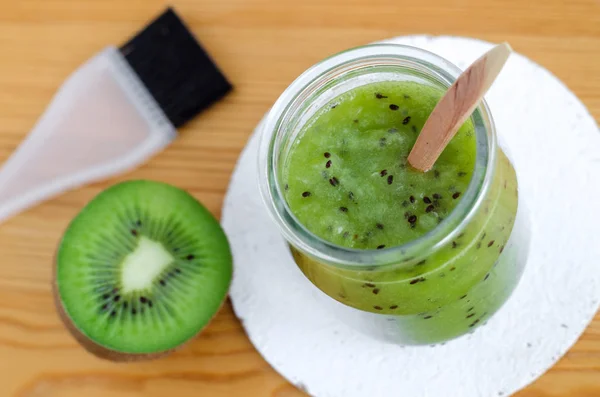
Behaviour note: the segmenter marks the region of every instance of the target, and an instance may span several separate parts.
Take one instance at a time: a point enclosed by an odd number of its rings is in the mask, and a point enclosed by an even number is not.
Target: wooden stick
[[[508,43],[503,43],[496,46],[481,57],[462,73],[442,98],[431,113],[417,139],[408,157],[409,164],[416,169],[425,172],[430,170],[446,146],[462,125],[472,113],[479,103],[498,75],[512,51]]]

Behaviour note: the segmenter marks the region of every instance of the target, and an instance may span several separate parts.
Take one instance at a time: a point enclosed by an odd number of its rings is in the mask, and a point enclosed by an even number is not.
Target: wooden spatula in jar
[[[408,157],[409,164],[416,169],[423,172],[430,170],[446,146],[452,138],[478,105],[502,69],[512,50],[508,43],[503,43],[496,46],[482,56],[466,69],[452,85],[433,110],[422,129]]]

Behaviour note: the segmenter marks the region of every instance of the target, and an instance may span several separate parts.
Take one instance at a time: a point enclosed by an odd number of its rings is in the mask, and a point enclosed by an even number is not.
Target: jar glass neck
[[[381,250],[360,250],[339,246],[322,239],[309,231],[298,221],[287,205],[280,180],[281,165],[304,126],[319,109],[341,94],[361,85],[392,80],[411,81],[440,88],[445,91],[461,73],[457,67],[437,55],[412,47],[388,44],[379,44],[355,48],[330,57],[310,68],[295,80],[279,98],[265,119],[261,140],[259,158],[259,172],[261,193],[268,210],[286,239],[298,249],[320,261],[341,266],[382,266],[401,263],[402,261],[429,254],[453,239],[469,222],[480,206],[489,189],[494,171],[496,144],[494,125],[487,105],[484,100],[471,116],[477,142],[475,168],[469,186],[462,199],[446,219],[422,237],[402,245]]]

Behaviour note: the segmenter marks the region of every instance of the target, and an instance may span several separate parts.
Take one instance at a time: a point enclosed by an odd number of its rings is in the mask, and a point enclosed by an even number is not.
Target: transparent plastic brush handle
[[[164,148],[177,136],[176,130],[116,47],[109,47],[95,56],[73,73],[60,88],[47,109],[32,131],[0,169],[0,222],[34,205],[73,188],[125,172],[139,165]]]

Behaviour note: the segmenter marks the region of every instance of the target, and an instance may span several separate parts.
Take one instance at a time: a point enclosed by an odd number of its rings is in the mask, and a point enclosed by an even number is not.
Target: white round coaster
[[[255,347],[278,372],[311,395],[320,397],[389,396],[475,397],[508,396],[532,382],[556,362],[574,343],[594,316],[600,301],[600,245],[597,238],[600,213],[595,204],[600,194],[600,135],[595,121],[576,97],[557,79],[546,70],[521,55],[513,54],[486,98],[494,116],[502,146],[507,149],[517,169],[521,192],[529,208],[532,225],[531,251],[523,278],[512,297],[489,322],[474,333],[444,344],[435,346],[404,347],[383,342],[364,336],[332,316],[323,302],[340,305],[327,297],[305,279],[293,262],[285,243],[263,206],[257,185],[257,134],[252,137],[239,160],[223,208],[222,223],[229,236],[235,260],[235,271],[231,294],[235,310]],[[491,44],[467,38],[413,36],[397,38],[390,41],[420,47],[441,55],[463,69],[490,48]]]

